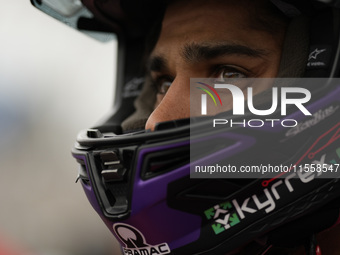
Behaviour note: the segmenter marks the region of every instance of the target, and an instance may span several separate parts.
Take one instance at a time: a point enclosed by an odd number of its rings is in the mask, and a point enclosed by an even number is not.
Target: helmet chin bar
[[[289,246],[297,242],[304,242],[307,237],[298,230],[303,228],[309,235],[332,225],[336,220],[338,211],[330,206],[340,196],[339,174],[332,178],[317,178],[317,175],[287,175],[276,179],[271,176],[263,179],[190,179],[190,165],[199,162],[218,162],[222,165],[231,164],[249,164],[271,162],[278,164],[310,164],[316,161],[322,164],[328,164],[333,159],[340,161],[338,154],[340,122],[335,116],[339,115],[340,86],[334,83],[324,89],[307,108],[331,112],[328,116],[312,111],[320,120],[304,129],[300,129],[287,136],[287,129],[275,129],[270,132],[260,129],[253,129],[237,127],[231,128],[221,127],[211,131],[211,117],[190,119],[161,123],[158,129],[154,132],[143,131],[121,135],[98,130],[87,130],[79,134],[73,155],[81,164],[80,176],[84,190],[93,206],[114,234],[113,225],[119,223],[126,224],[140,231],[151,245],[166,243],[174,254],[209,254],[213,250],[218,254],[235,249],[254,239],[265,235],[272,244]],[[222,210],[228,210],[230,222],[217,213],[217,206]],[[321,147],[323,152],[318,154],[312,159],[303,156],[307,152],[319,151]],[[190,156],[191,146],[200,152],[198,156]],[[298,122],[311,123],[310,117],[306,116]],[[317,220],[326,215],[327,221]],[[222,149],[218,142],[224,140]],[[315,224],[309,224],[312,219]],[[219,221],[214,220],[215,215]]]

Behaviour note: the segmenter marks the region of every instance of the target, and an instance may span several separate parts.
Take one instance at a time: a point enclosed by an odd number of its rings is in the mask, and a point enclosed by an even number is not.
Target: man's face
[[[150,56],[149,65],[152,82],[158,91],[156,105],[146,124],[146,129],[154,129],[155,124],[165,121],[190,117],[189,97],[190,89],[190,78],[253,78],[276,77],[278,70],[284,33],[284,29],[273,34],[264,29],[257,29],[247,9],[252,11],[253,15],[258,15],[254,1],[249,1],[247,8],[237,0],[223,1],[190,0],[190,1],[178,1],[168,7],[164,17],[160,36]],[[230,110],[232,105],[231,94],[223,99],[226,106],[223,110]],[[254,87],[254,94],[265,90],[269,85],[264,84]]]

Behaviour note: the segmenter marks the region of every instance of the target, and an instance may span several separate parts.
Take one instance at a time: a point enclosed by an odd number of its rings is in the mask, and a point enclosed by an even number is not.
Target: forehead
[[[259,15],[258,11],[258,1],[238,0],[188,0],[186,1],[177,1],[169,5],[166,11],[162,24],[162,30],[154,51],[161,54],[173,50],[186,44],[206,42],[228,42],[236,44],[248,45],[259,48],[261,47],[261,41],[270,39],[271,35],[265,32],[252,29],[250,14]]]
[[[217,24],[221,21],[233,21],[241,24],[240,21],[246,19],[249,13],[247,10],[248,9],[255,6],[249,6],[250,4],[253,1],[243,0],[190,0],[178,1],[179,0],[169,4],[167,8],[163,22],[163,28],[176,24],[189,21],[195,21],[192,23],[200,22],[204,18],[209,19],[211,23]],[[249,2],[248,6],[246,6],[245,2]]]

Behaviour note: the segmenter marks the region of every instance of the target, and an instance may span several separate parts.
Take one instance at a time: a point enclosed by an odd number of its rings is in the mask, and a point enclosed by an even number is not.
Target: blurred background
[[[88,203],[79,183],[75,184],[78,166],[71,156],[71,150],[78,131],[92,126],[109,110],[112,105],[116,47],[116,41],[101,43],[66,26],[34,8],[28,0],[0,0],[0,153],[0,243],[10,246],[21,254],[64,255],[119,254],[117,244],[108,230]]]

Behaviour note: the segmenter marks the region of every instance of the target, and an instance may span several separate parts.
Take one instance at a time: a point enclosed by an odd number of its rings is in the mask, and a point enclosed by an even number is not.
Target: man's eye
[[[244,74],[236,72],[222,72],[221,75],[220,79],[221,78],[245,78],[246,76]]]
[[[157,87],[158,87],[158,93],[161,94],[166,94],[172,83],[173,82],[167,81],[163,81],[159,82],[159,83]]]
[[[219,69],[217,74],[217,78],[222,81],[225,79],[236,79],[245,78],[247,77],[244,73],[240,71],[235,69],[236,68],[225,67],[223,67]]]

